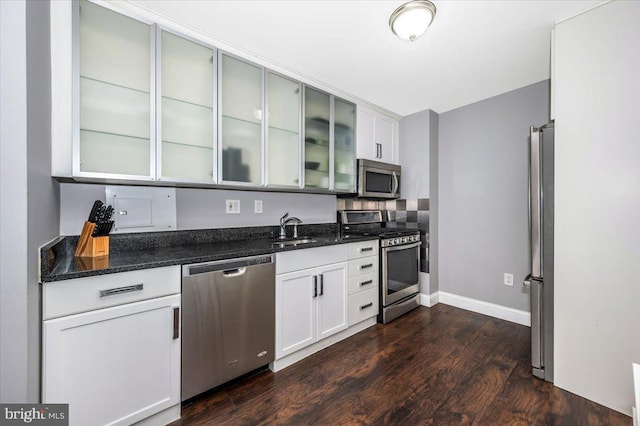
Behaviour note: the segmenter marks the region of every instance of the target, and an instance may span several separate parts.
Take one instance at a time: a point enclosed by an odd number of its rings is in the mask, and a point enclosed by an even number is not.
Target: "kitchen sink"
[[[317,240],[307,237],[303,237],[299,238],[290,240],[279,240],[272,243],[272,247],[279,247],[281,248],[307,244],[317,242]]]

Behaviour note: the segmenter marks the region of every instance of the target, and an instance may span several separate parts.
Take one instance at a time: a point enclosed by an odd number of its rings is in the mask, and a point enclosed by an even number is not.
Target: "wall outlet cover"
[[[225,203],[225,209],[227,214],[239,214],[240,212],[240,200],[226,200]]]
[[[260,214],[263,213],[263,201],[261,200],[255,200],[254,203],[254,213]]]
[[[511,286],[513,286],[513,274],[509,273],[504,273],[504,285]]]

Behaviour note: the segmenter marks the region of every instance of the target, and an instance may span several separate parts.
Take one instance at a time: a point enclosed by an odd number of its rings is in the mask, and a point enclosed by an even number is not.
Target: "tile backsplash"
[[[429,273],[429,216],[430,212],[429,199],[423,198],[417,199],[403,199],[379,201],[355,199],[337,199],[337,210],[383,210],[387,212],[388,220],[387,227],[391,228],[395,227],[402,228],[415,229],[420,231],[421,238],[420,259],[421,257],[420,268],[421,272]]]

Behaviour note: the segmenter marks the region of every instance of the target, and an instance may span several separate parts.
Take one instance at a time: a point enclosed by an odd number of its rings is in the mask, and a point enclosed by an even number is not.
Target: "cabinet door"
[[[317,340],[323,339],[347,328],[348,324],[347,311],[348,269],[348,262],[340,263],[320,267],[317,271],[318,275],[317,320]]]
[[[289,273],[276,275],[276,359],[279,359],[311,344],[316,341],[316,302],[317,296],[314,296],[314,278],[317,270],[313,268]]]
[[[381,115],[376,115],[375,120],[375,137],[374,135],[375,142],[379,144],[378,150],[378,160],[383,162],[394,163],[398,161],[395,157],[395,148],[396,140],[395,136],[397,123],[396,121]]]
[[[334,98],[334,190],[341,192],[355,192],[356,174],[355,139],[356,113],[356,106],[339,98]]]
[[[300,83],[269,72],[267,72],[267,124],[268,166],[268,186],[279,186],[300,187],[301,161],[301,87]]]
[[[159,39],[159,57],[158,64],[160,84],[158,107],[159,122],[158,137],[161,141],[159,145],[158,178],[163,179],[206,182],[210,183],[214,182],[215,147],[215,113],[214,108],[216,100],[215,87],[215,69],[216,59],[214,49],[194,42],[162,30]]]
[[[358,158],[370,159],[371,160],[376,160],[377,151],[376,150],[374,131],[374,125],[375,117],[374,112],[359,106],[357,109],[357,154]]]
[[[69,403],[70,425],[131,424],[180,403],[180,337],[174,338],[175,327],[179,330],[179,324],[174,324],[174,309],[180,308],[180,295],[173,295],[44,321],[43,332],[43,403]]]
[[[330,171],[331,159],[330,155],[331,137],[331,99],[330,95],[305,86],[304,93],[305,97],[304,102],[304,119],[305,126],[304,130],[305,142],[304,148],[305,152],[305,187],[310,188],[318,188],[329,189],[330,185]]]
[[[74,175],[106,177],[114,176],[151,180],[155,172],[155,151],[153,138],[154,128],[153,121],[155,102],[152,95],[155,84],[151,66],[151,48],[152,28],[148,25],[89,2],[83,0],[80,4],[79,33],[79,106],[76,119],[80,125],[74,131]]]
[[[219,75],[220,133],[221,154],[218,159],[221,169],[221,178],[223,182],[240,183],[247,183],[254,186],[262,184],[262,173],[263,151],[262,147],[263,91],[263,73],[261,67],[240,60],[225,54],[221,54]]]

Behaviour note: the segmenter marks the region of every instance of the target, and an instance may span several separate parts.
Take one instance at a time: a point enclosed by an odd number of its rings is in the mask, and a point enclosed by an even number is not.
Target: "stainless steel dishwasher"
[[[188,265],[182,267],[182,397],[183,401],[266,364],[274,360],[275,334],[275,264],[273,255],[267,255]]]

